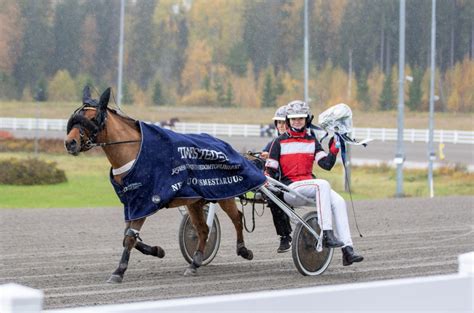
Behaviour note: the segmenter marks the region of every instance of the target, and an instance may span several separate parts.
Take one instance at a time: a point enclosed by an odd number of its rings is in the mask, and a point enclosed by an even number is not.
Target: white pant
[[[352,242],[349,225],[345,200],[336,192],[332,190],[328,181],[321,179],[313,179],[295,182],[287,186],[310,199],[315,200],[318,217],[319,226],[324,230],[333,230],[333,217],[335,222],[335,233],[338,239],[344,243],[344,246],[352,246]],[[292,197],[291,195],[285,194],[284,200],[290,205],[296,207],[309,205],[308,203],[302,199]]]

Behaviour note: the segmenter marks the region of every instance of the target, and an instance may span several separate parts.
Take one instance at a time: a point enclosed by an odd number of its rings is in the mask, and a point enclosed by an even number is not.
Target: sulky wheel
[[[179,244],[181,252],[185,260],[190,264],[191,264],[198,242],[198,237],[190,218],[188,213],[183,215],[181,223],[179,229]],[[219,221],[217,215],[215,215],[214,218],[211,230],[210,230],[204,253],[202,265],[207,265],[213,260],[216,255],[220,245],[221,235],[221,230]],[[205,209],[205,215],[207,218],[208,209],[208,205]]]
[[[302,275],[309,276],[314,276],[322,274],[329,266],[333,256],[334,250],[333,248],[328,248],[324,247],[321,252],[316,251],[317,239],[299,222],[295,228],[292,246],[292,255],[294,263],[297,269]],[[308,224],[319,234],[320,230],[318,223],[317,213],[313,211],[306,214],[301,218]]]

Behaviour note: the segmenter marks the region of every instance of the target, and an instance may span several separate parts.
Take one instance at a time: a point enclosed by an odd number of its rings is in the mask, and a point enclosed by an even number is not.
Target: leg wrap
[[[135,244],[135,248],[142,253],[146,255],[150,255],[155,256],[159,258],[163,258],[165,256],[165,252],[161,247],[155,246],[150,246],[140,241]]]
[[[141,241],[142,241],[142,240],[139,235],[139,231],[131,228],[128,228],[125,233],[125,236],[132,237]]]

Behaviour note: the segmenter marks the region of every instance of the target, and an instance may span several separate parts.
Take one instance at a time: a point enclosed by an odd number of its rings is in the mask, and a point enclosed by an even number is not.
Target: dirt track
[[[263,217],[256,217],[257,228],[252,234],[245,233],[247,246],[254,251],[254,260],[247,261],[235,255],[235,234],[228,218],[218,211],[223,236],[219,253],[210,265],[200,268],[198,277],[186,277],[182,275],[187,264],[180,254],[177,237],[181,216],[177,209],[162,210],[148,220],[141,234],[146,243],[163,246],[166,252],[165,259],[160,259],[143,255],[135,250],[132,254],[129,268],[121,285],[110,285],[105,282],[118,263],[120,257],[123,230],[122,213],[120,208],[54,209],[36,210],[32,209],[0,210],[0,284],[12,282],[44,290],[45,294],[45,309],[163,299],[301,287],[453,273],[457,271],[457,255],[474,250],[474,197],[448,197],[431,199],[397,199],[355,202],[359,225],[364,237],[359,238],[354,227],[352,229],[356,249],[367,259],[362,263],[347,267],[342,266],[340,249],[336,252],[330,268],[320,277],[305,277],[299,274],[293,264],[291,253],[276,254],[278,241],[272,225],[270,211],[266,209]],[[348,209],[352,226],[354,226],[352,211]],[[249,211],[245,215],[250,218]]]

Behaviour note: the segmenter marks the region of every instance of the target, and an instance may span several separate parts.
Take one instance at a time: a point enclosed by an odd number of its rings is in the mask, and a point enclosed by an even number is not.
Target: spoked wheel
[[[191,264],[193,256],[196,250],[198,242],[198,236],[192,223],[189,214],[184,214],[180,225],[179,232],[179,243],[181,252],[185,260],[190,264]],[[217,215],[214,215],[214,218],[212,228],[210,230],[207,243],[204,252],[202,265],[207,265],[213,260],[216,255],[220,245],[221,235],[221,230],[219,221]],[[205,215],[207,218],[208,210],[208,205],[205,208]]]
[[[318,241],[301,223],[298,223],[295,229],[292,247],[292,255],[294,263],[297,269],[302,275],[309,276],[314,276],[322,274],[329,266],[334,253],[334,248],[327,248],[323,247],[323,251],[319,252],[316,249]],[[302,217],[303,220],[315,230],[317,234],[321,233],[316,212],[309,212]]]

